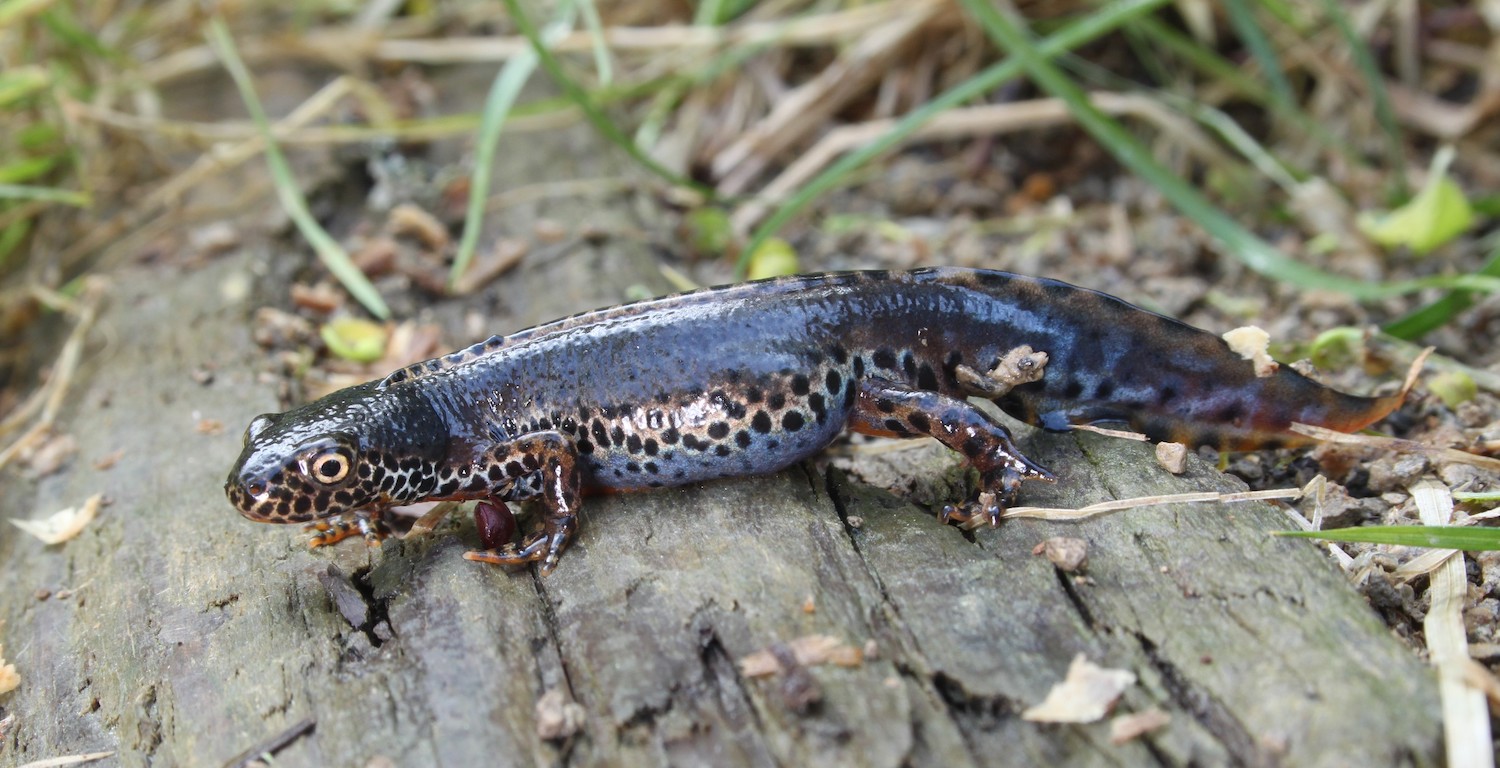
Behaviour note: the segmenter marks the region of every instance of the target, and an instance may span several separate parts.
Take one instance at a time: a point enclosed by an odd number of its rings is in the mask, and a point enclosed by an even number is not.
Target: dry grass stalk
[[[808,150],[802,153],[749,201],[741,205],[731,216],[731,223],[737,232],[747,232],[768,214],[771,208],[789,197],[840,156],[870,144],[896,126],[896,119],[881,119],[831,130]],[[1019,102],[952,109],[937,115],[908,137],[904,144],[960,138],[992,137],[1020,131],[1071,123],[1075,120],[1061,99],[1044,98]],[[1195,125],[1153,99],[1141,95],[1100,92],[1090,95],[1093,105],[1107,114],[1134,116],[1149,122],[1208,162],[1220,166],[1232,163],[1228,156]]]
[[[1055,521],[1076,521],[1103,514],[1132,509],[1169,504],[1209,502],[1218,503],[1232,503],[1246,501],[1278,499],[1294,500],[1302,497],[1306,490],[1292,488],[1232,493],[1202,492],[1139,497],[1102,502],[1075,509],[1036,507],[1014,507],[1005,511],[1001,518],[1028,518]],[[981,517],[976,517],[965,526],[973,528],[982,524]]]
[[[11,444],[0,451],[0,468],[4,467],[26,448],[42,438],[50,430],[63,403],[80,360],[85,340],[96,318],[103,291],[103,282],[92,278],[86,285],[83,297],[77,305],[77,322],[59,353],[46,383],[39,389],[13,414],[0,424],[0,435],[12,431],[39,412],[37,420]]]
[[[1423,627],[1432,662],[1437,667],[1448,761],[1450,765],[1482,767],[1494,765],[1488,709],[1484,693],[1467,683],[1470,659],[1462,612],[1468,587],[1463,554],[1455,550],[1443,550],[1447,557],[1433,573],[1429,593],[1431,607],[1424,620]],[[1424,525],[1441,526],[1450,524],[1453,511],[1453,501],[1447,486],[1431,481],[1422,481],[1411,489]]]
[[[778,99],[771,112],[715,157],[712,170],[722,194],[733,195],[743,193],[777,155],[824,128],[829,117],[841,109],[852,99],[862,94],[888,70],[890,64],[924,28],[950,6],[935,0],[901,4],[901,13],[870,32],[811,80]]]
[[[1348,434],[1312,425],[1294,423],[1290,429],[1294,432],[1328,442],[1369,447],[1384,450],[1424,454],[1439,462],[1466,464],[1493,471],[1500,471],[1500,459],[1480,455],[1456,449],[1428,445],[1417,441],[1378,435]]]

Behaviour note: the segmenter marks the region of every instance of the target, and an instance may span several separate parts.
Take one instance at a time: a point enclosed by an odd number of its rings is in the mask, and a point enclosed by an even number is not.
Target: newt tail
[[[468,558],[511,566],[535,562],[547,573],[576,533],[584,492],[644,489],[777,471],[819,452],[845,430],[897,437],[931,436],[963,456],[979,471],[980,487],[966,503],[944,509],[944,519],[998,518],[1026,480],[1053,477],[1017,450],[1008,431],[967,399],[986,398],[1018,418],[1054,431],[1097,422],[1123,422],[1152,437],[1235,449],[1307,441],[1288,431],[1295,421],[1339,430],[1360,429],[1388,415],[1404,397],[1365,398],[1336,392],[1285,368],[1263,379],[1218,337],[1101,293],[1050,280],[979,270],[932,268],[903,272],[848,272],[775,279],[717,288],[590,312],[490,340],[287,411],[253,419],[225,491],[242,515],[261,522],[315,523],[325,544],[356,533],[373,542],[388,534],[383,517],[390,506],[426,500],[477,500],[483,549]],[[514,544],[507,502],[539,498],[545,510],[539,527]]]

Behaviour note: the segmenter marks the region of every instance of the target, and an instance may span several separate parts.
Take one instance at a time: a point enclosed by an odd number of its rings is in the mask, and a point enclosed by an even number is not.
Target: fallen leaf
[[[1384,214],[1363,213],[1359,218],[1359,226],[1369,237],[1387,248],[1406,247],[1418,255],[1424,255],[1455,238],[1469,228],[1474,218],[1473,211],[1462,190],[1447,174],[1446,167],[1453,154],[1446,148],[1435,156],[1427,184],[1406,205]]]
[[[381,324],[365,319],[345,316],[331,320],[320,328],[319,333],[329,350],[338,357],[360,363],[369,363],[381,358],[385,353],[388,334],[386,327]]]
[[[824,663],[832,663],[839,666],[851,667],[860,665],[865,658],[861,648],[845,644],[837,638],[827,635],[814,634],[800,637],[786,643],[798,664],[808,666]],[[773,653],[768,649],[753,652],[741,658],[739,663],[741,674],[747,677],[756,677],[774,674],[783,670]]]
[[[1170,723],[1170,715],[1158,708],[1154,708],[1141,712],[1122,715],[1113,719],[1110,725],[1110,740],[1111,744],[1118,746],[1145,734],[1158,729]]]
[[[1089,661],[1080,653],[1072,661],[1064,681],[1052,688],[1043,702],[1024,711],[1021,716],[1025,721],[1056,723],[1088,723],[1100,720],[1108,713],[1124,690],[1136,682],[1136,676],[1130,671],[1103,668]]]
[[[38,478],[47,476],[59,471],[77,451],[78,447],[77,441],[70,435],[53,433],[48,439],[28,451],[26,459],[32,478]]]
[[[394,236],[405,236],[413,238],[435,254],[440,254],[451,244],[451,236],[445,226],[431,212],[410,203],[403,203],[394,207],[390,212],[386,229]]]
[[[747,277],[752,280],[796,274],[800,269],[800,264],[796,253],[789,243],[780,238],[769,238],[761,244],[751,256],[748,264]]]
[[[59,544],[74,537],[95,518],[103,500],[103,493],[91,496],[79,507],[66,508],[42,520],[11,518],[11,522],[22,530],[32,535],[49,545]]]

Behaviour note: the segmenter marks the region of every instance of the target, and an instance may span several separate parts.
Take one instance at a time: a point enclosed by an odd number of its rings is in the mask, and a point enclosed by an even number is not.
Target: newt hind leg
[[[576,534],[581,496],[581,483],[574,446],[568,438],[555,430],[530,434],[505,445],[488,461],[507,467],[514,464],[522,471],[539,474],[544,513],[540,526],[522,539],[519,545],[509,544],[498,546],[498,537],[482,533],[487,550],[466,552],[464,556],[467,560],[510,566],[539,562],[542,575],[549,574],[556,566],[561,553]]]
[[[941,520],[964,523],[980,515],[987,516],[992,526],[998,524],[1002,511],[1012,503],[1023,480],[1054,480],[1052,473],[1025,457],[1014,445],[1009,431],[986,414],[965,401],[941,393],[913,388],[882,379],[864,379],[860,383],[856,400],[848,424],[851,430],[871,435],[901,437],[930,436],[967,458],[981,474],[980,490],[975,498],[960,506],[948,505],[942,510]]]

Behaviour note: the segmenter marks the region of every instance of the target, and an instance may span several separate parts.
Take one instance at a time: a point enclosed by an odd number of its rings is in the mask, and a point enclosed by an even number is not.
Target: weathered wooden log
[[[8,476],[1,492],[7,516],[48,512],[103,491],[113,503],[77,540],[48,548],[13,529],[2,537],[4,644],[25,680],[3,705],[16,718],[7,736],[9,759],[19,762],[85,751],[116,750],[123,765],[214,765],[308,717],[316,729],[277,754],[278,765],[361,765],[381,754],[401,765],[503,763],[654,764],[1388,764],[1437,762],[1440,739],[1430,672],[1392,638],[1338,572],[1310,544],[1270,538],[1285,522],[1269,503],[1141,509],[1073,524],[1014,521],[967,535],[896,495],[809,466],[776,475],[588,501],[583,535],[548,579],[486,567],[459,558],[478,538],[466,519],[371,552],[355,542],[309,552],[293,529],[252,526],[225,504],[220,485],[250,416],[275,407],[273,386],[258,381],[244,303],[204,308],[201,300],[247,263],[233,258],[180,277],[145,267],[120,275],[93,354],[81,373],[62,427],[84,445],[71,470],[39,482]],[[1027,485],[1026,502],[1072,507],[1114,497],[1237,486],[1196,459],[1181,478],[1159,469],[1146,446],[1102,437],[1030,434],[1020,444],[1062,478],[1056,486]],[[1077,654],[1139,675],[1120,711],[1159,707],[1173,716],[1170,725],[1123,747],[1108,744],[1106,724],[1047,726],[1021,721],[1020,710],[1041,700]],[[878,653],[853,667],[818,665],[807,670],[822,698],[801,711],[783,676],[747,678],[737,664],[757,649],[822,634]],[[582,707],[579,731],[563,741],[539,737],[537,703],[554,688]],[[1062,573],[1030,550],[1053,534],[1080,537],[1090,543],[1085,582]],[[200,385],[189,374],[206,363],[218,366],[212,384]],[[92,469],[94,458],[122,449],[112,470]],[[221,434],[198,434],[201,417],[228,425]],[[541,269],[520,280],[555,279]]]

